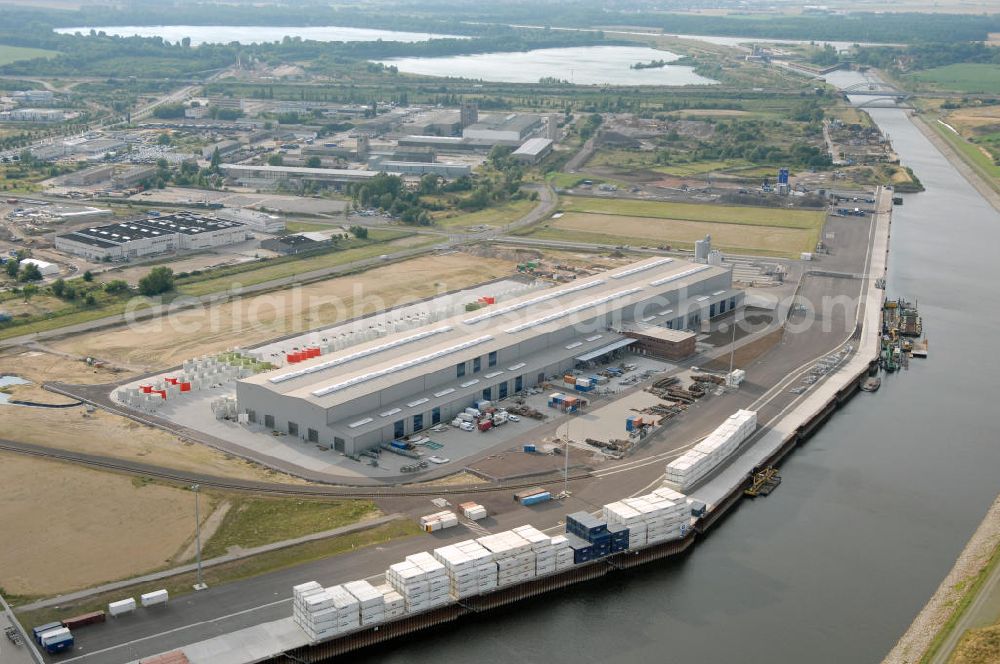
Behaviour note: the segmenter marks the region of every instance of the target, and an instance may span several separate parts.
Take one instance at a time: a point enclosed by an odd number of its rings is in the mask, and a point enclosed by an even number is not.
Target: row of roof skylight
[[[491,318],[509,313],[572,293],[581,291],[605,283],[603,279],[577,284],[573,286],[552,292],[527,300],[496,309],[493,309],[478,315],[463,319],[463,323],[471,325]]]
[[[359,359],[363,358],[443,333],[451,331],[452,327],[447,325],[404,337],[347,355],[334,358],[325,362],[268,378],[270,382],[275,384],[321,371]]]
[[[310,392],[315,397],[322,397],[343,389],[371,380],[392,374],[469,348],[493,340],[493,335],[484,335],[479,337],[392,365],[382,369],[353,377],[349,379]]]
[[[620,291],[561,310],[536,319],[519,324],[504,330],[508,333],[515,333],[553,321],[566,316],[610,301],[618,298],[623,297],[642,291],[643,287],[640,286]]]
[[[658,286],[687,277],[712,267],[708,265],[698,265],[691,268],[663,278],[655,280],[649,283],[650,286]]]
[[[675,259],[666,257],[667,258],[660,258],[647,264],[637,266],[624,271],[608,275],[614,279],[619,279],[658,267],[662,265],[670,263]]]

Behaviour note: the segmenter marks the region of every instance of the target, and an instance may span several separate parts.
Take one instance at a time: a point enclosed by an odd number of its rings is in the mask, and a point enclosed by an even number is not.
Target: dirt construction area
[[[170,434],[100,410],[90,413],[83,407],[56,409],[37,408],[12,404],[0,404],[0,438],[15,441],[111,457],[220,476],[256,480],[301,483],[301,481],[216,451],[205,446],[186,442]],[[6,388],[9,399],[47,403],[66,403],[72,400],[45,390],[40,386],[46,381],[59,380],[74,383],[104,383],[116,380],[126,375],[93,368],[83,362],[45,352],[16,350],[0,354],[0,375],[14,375],[31,382]]]
[[[185,546],[193,534],[192,494],[185,490],[134,481],[128,477],[10,454],[0,454],[0,523],[4,524],[3,545],[0,549],[0,584],[7,593],[18,595],[42,595],[73,590],[134,575],[164,566]]]
[[[507,261],[455,253],[446,255],[427,256],[379,267],[362,274],[336,278],[289,289],[181,312],[157,320],[135,323],[121,328],[80,335],[52,344],[56,350],[79,356],[94,356],[120,365],[153,369],[178,365],[184,360],[237,347],[246,347],[284,335],[338,322],[428,296],[449,291],[512,273],[514,265]]]

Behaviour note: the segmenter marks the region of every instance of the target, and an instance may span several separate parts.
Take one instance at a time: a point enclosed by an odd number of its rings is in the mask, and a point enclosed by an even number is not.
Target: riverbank
[[[929,661],[939,652],[945,657],[942,661],[947,661],[947,655],[962,636],[963,629],[959,625],[964,611],[974,599],[982,584],[975,581],[986,576],[984,572],[1000,546],[1000,497],[998,497],[950,571],[931,598],[914,620],[910,627],[884,659],[882,664],[912,664]]]
[[[910,118],[913,123],[950,163],[978,192],[986,200],[998,211],[1000,211],[1000,194],[973,168],[969,164],[955,148],[946,140],[919,114],[911,113]]]

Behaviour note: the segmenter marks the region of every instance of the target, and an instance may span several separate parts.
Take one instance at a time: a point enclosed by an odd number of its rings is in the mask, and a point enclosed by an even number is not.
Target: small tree
[[[119,279],[110,281],[104,284],[104,289],[108,294],[115,295],[124,293],[128,291],[129,287],[127,282]]]
[[[220,152],[218,146],[216,146],[212,154],[210,164],[210,170],[214,173],[218,173],[221,163],[221,157]]]
[[[5,263],[5,271],[8,277],[15,278],[17,277],[19,269],[19,261],[12,258]]]
[[[355,238],[363,240],[368,238],[368,230],[365,226],[355,225],[350,227],[350,231],[354,236]]]
[[[18,274],[18,280],[24,282],[42,281],[43,276],[37,265],[33,263],[24,263]]]
[[[93,273],[87,269],[82,276],[83,280],[88,283],[92,282],[94,277]]]
[[[141,294],[147,296],[156,296],[174,289],[174,276],[173,272],[170,268],[163,266],[153,268],[145,277],[140,279],[138,286]]]
[[[26,304],[38,291],[38,287],[33,284],[27,284],[21,288],[21,293]]]
[[[283,156],[280,154],[273,154],[268,157],[267,161],[268,165],[275,166],[281,166],[283,163]]]
[[[50,287],[52,293],[57,297],[62,297],[66,286],[64,279],[59,278],[53,282]]]
[[[309,157],[306,161],[306,166],[310,168],[320,168],[322,165],[322,161],[320,157],[315,155]]]

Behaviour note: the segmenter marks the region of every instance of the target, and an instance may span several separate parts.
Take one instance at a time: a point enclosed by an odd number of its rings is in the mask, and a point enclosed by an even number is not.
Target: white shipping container
[[[140,600],[143,607],[147,607],[167,603],[169,598],[168,590],[164,589],[158,590],[143,594],[140,596]]]
[[[134,597],[108,603],[108,614],[115,617],[134,611],[137,607]]]

